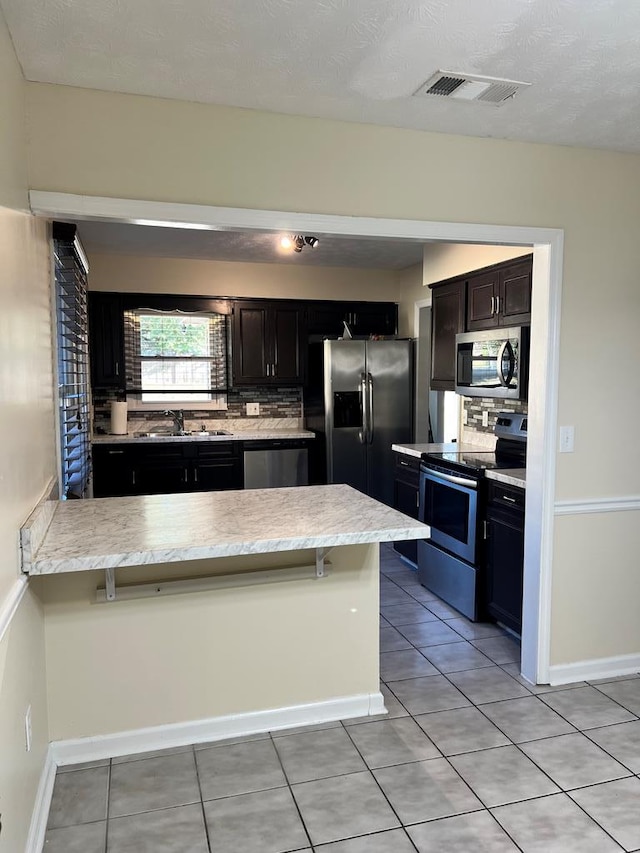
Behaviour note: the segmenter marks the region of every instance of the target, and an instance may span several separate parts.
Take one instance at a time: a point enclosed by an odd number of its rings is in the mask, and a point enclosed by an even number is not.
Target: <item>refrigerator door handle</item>
[[[373,379],[371,373],[367,373],[366,377],[367,387],[367,440],[369,444],[373,444],[374,431],[373,422],[374,418],[373,411]]]
[[[367,443],[368,429],[367,404],[367,377],[364,372],[360,374],[360,404],[362,419],[362,427],[358,434],[358,437],[361,444]]]

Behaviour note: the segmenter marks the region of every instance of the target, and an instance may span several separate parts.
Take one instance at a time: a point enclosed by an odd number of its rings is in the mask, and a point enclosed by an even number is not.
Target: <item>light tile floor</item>
[[[519,675],[519,649],[515,640],[494,625],[471,623],[419,585],[416,576],[389,546],[381,547],[381,678],[388,715],[265,734],[249,738],[132,756],[61,769],[57,774],[45,846],[46,853],[283,853],[301,851],[324,853],[510,853],[602,853],[640,850],[640,676],[556,688],[529,686]]]

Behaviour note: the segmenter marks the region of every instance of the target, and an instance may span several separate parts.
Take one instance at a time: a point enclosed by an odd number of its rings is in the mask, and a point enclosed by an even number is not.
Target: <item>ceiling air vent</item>
[[[417,96],[433,96],[441,98],[469,101],[479,101],[495,105],[499,105],[512,98],[522,89],[531,85],[530,83],[483,76],[450,72],[439,71],[429,79],[413,94]]]

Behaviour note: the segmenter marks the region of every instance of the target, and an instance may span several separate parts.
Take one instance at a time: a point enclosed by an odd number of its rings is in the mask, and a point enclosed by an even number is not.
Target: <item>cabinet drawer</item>
[[[493,481],[489,483],[488,498],[490,505],[497,506],[523,512],[525,508],[526,491],[523,489]]]
[[[420,470],[420,461],[421,460],[401,454],[396,455],[395,474],[395,479],[416,487],[417,488],[419,484]]]
[[[212,459],[214,460],[222,458],[239,458],[240,452],[241,442],[237,441],[227,441],[221,442],[214,441],[210,442],[204,442],[197,444],[197,455],[199,459]]]

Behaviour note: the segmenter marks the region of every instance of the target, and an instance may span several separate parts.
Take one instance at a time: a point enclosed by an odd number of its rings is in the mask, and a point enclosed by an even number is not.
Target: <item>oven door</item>
[[[454,473],[445,473],[423,465],[421,469],[420,488],[421,521],[431,526],[431,542],[474,565],[476,554],[476,532],[478,479]]]

